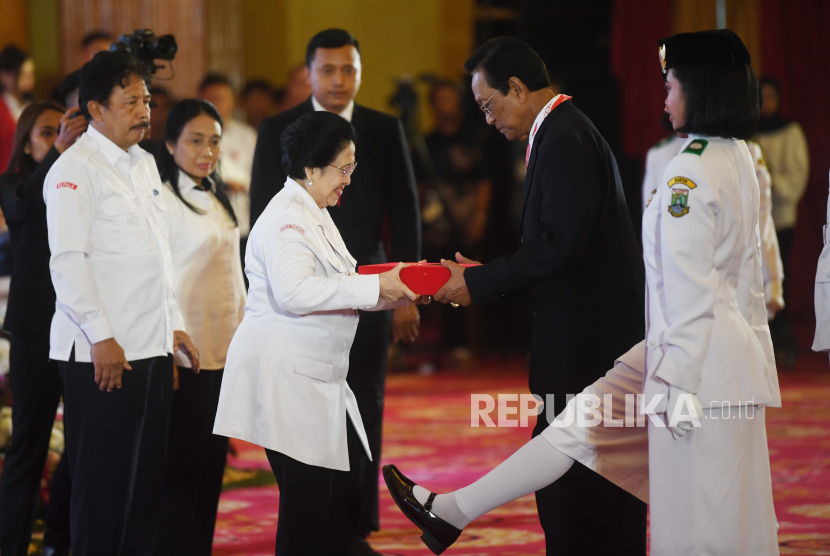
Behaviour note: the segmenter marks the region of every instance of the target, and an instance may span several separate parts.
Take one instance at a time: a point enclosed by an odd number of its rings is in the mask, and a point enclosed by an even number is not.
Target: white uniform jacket
[[[761,235],[761,246],[763,258],[763,279],[766,293],[765,300],[770,301],[770,283],[783,281],[784,276],[778,241],[771,213],[772,205],[771,201],[772,193],[770,173],[762,154],[760,146],[750,140],[747,144],[751,155],[760,190],[760,200],[759,223]],[[642,191],[643,208],[644,212],[649,201],[656,193],[665,171],[669,164],[685,147],[687,140],[675,135],[662,140],[649,150],[647,154],[645,174]]]
[[[827,223],[823,228],[823,248],[818,261],[815,288],[815,295],[814,299],[816,318],[816,329],[813,347],[813,351],[830,351],[830,197],[828,197],[827,216]]]
[[[173,353],[174,330],[185,330],[185,323],[176,298],[176,275],[169,244],[169,232],[165,212],[167,208],[161,195],[162,185],[153,156],[135,145],[124,151],[92,126],[52,166],[44,182],[49,244],[51,252],[50,269],[57,300],[50,335],[50,359],[68,361],[74,345],[75,362],[91,362],[91,345],[113,337],[121,346],[129,362]]]
[[[178,177],[179,190],[183,198],[200,212],[193,211],[178,198],[169,183],[165,183],[160,193],[167,207],[166,213],[170,234],[170,247],[177,276],[176,296],[189,334],[200,353],[200,366],[203,371],[223,369],[231,340],[243,317],[246,293],[241,262],[239,229],[213,192],[197,188],[195,181],[181,170]],[[191,368],[191,363],[181,350],[175,353],[175,362],[180,367]]]
[[[714,404],[780,406],[780,393],[766,314],[762,279],[759,224],[759,188],[750,154],[744,141],[690,136],[681,152],[668,166],[655,195],[643,216],[643,241],[647,280],[645,402],[656,394],[667,394],[669,384],[696,394],[705,409]],[[665,398],[655,411],[665,411]]]
[[[312,197],[301,185],[289,178],[284,187],[271,201],[252,229],[246,251],[245,269],[250,283],[244,318],[232,340],[228,354],[214,429],[214,433],[244,440],[281,453],[306,464],[338,470],[349,470],[346,419],[347,413],[371,459],[370,450],[355,398],[346,381],[350,351],[359,320],[358,309],[379,310],[397,307],[379,301],[379,277],[375,275],[356,275],[355,264],[327,210],[318,208]]]

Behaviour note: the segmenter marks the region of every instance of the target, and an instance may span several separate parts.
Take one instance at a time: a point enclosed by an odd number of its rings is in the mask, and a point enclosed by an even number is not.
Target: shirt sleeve
[[[665,308],[666,327],[662,342],[665,355],[657,366],[656,375],[669,384],[694,393],[698,391],[714,323],[714,307],[719,281],[715,266],[715,241],[717,220],[721,209],[720,197],[708,172],[698,156],[693,154],[681,155],[672,160],[663,175],[655,202],[659,202],[662,213],[659,226],[661,252],[658,260],[663,280],[663,291],[656,293],[664,297],[660,302]]]
[[[751,142],[746,142],[751,155],[759,187],[760,208],[759,215],[759,227],[762,253],[763,257],[764,284],[783,280],[784,274],[777,236],[771,214],[772,205],[771,198],[772,194],[771,183],[771,176],[764,159],[759,145]]]
[[[57,310],[61,311],[80,327],[91,345],[113,337],[112,329],[100,297],[89,258],[92,252],[91,234],[97,208],[97,201],[92,177],[81,160],[66,158],[54,165],[48,174],[44,183],[44,198],[47,208],[48,243],[51,251],[50,270],[57,300]]]
[[[162,198],[166,206],[165,215],[166,223],[168,227],[168,242],[171,255],[175,252],[177,240],[181,237],[182,230],[185,224],[183,210],[186,208],[173,191],[169,183],[165,182],[162,186],[161,191]],[[179,305],[176,290],[175,288],[172,294],[172,303],[173,331],[186,331],[185,321]],[[178,286],[178,270],[174,266],[173,270],[174,276],[174,283]],[[172,257],[174,261],[176,257]],[[176,345],[173,349],[177,349]]]
[[[784,153],[778,168],[772,168],[771,172],[773,189],[776,196],[792,202],[798,202],[802,197],[807,186],[809,175],[809,156],[806,138],[800,125],[792,122],[784,140]]]
[[[316,275],[316,265],[328,263],[319,261],[305,239],[307,224],[293,223],[283,223],[282,227],[274,225],[268,232],[261,235],[262,243],[256,254],[263,260],[276,303],[284,311],[301,315],[319,311],[350,309],[369,309],[378,305],[379,291],[379,277],[375,275],[341,275],[326,277]]]

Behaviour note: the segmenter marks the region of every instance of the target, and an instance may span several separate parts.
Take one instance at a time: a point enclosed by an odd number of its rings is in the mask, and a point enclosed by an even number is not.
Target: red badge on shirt
[[[76,190],[78,186],[75,184],[68,182],[61,182],[57,184],[57,189],[64,188],[69,188],[73,190]]]
[[[280,229],[281,232],[286,230],[287,229],[294,229],[298,231],[303,234],[305,233],[305,230],[301,227],[297,225],[293,224],[289,224],[282,226]]]

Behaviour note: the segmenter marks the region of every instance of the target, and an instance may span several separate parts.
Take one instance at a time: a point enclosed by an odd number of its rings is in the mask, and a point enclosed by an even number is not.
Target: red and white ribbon
[[[537,117],[530,133],[526,153],[526,168],[529,163],[530,154],[536,133],[544,120],[558,105],[567,100],[573,99],[572,97],[564,94],[559,94],[549,101],[541,111]]]

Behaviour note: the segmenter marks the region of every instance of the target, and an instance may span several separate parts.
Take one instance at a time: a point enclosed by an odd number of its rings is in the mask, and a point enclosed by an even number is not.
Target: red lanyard
[[[526,154],[526,168],[529,163],[530,154],[536,133],[544,120],[558,105],[567,100],[572,100],[571,96],[560,94],[549,101],[538,115],[535,121],[532,129],[529,135],[529,139]]]

